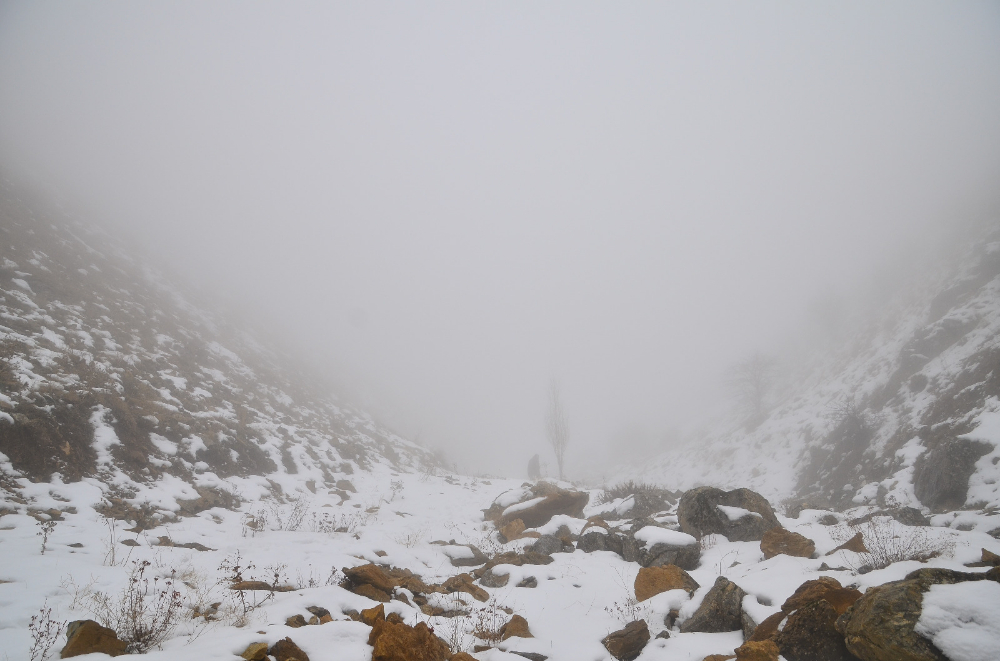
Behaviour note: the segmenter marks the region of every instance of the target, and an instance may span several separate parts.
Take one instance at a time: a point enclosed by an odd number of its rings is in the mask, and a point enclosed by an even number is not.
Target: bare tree
[[[748,426],[752,428],[758,426],[767,416],[767,396],[773,382],[775,360],[771,357],[758,352],[732,366],[729,375],[729,384],[746,416]]]
[[[564,462],[565,452],[568,441],[568,427],[561,401],[558,383],[554,381],[550,385],[549,403],[546,415],[546,431],[548,439],[556,457],[560,481],[564,478]]]

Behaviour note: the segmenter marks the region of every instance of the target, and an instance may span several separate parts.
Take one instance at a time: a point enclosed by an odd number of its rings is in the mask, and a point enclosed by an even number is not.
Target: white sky
[[[660,438],[722,395],[720,375],[729,363],[757,349],[775,351],[823,295],[853,291],[884,263],[933,242],[949,226],[1000,208],[1000,4],[907,2],[787,3],[498,3],[8,2],[0,5],[0,162],[137,236],[175,270],[226,300],[256,324],[283,334],[287,342],[401,432],[447,450],[466,469],[520,474],[533,452],[544,447],[543,416],[549,379],[559,379],[571,427],[571,472],[614,457],[626,438]]]

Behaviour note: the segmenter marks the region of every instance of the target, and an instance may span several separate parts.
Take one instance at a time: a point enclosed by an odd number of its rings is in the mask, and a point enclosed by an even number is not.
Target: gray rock
[[[760,541],[766,531],[779,525],[771,505],[763,496],[749,489],[738,489],[727,492],[713,487],[699,487],[688,491],[681,498],[678,507],[678,519],[681,531],[692,535],[697,538],[713,533],[725,535],[730,541]],[[749,514],[733,521],[719,509],[719,505],[744,509],[757,514]]]
[[[681,624],[680,629],[682,633],[695,632],[716,633],[741,630],[743,625],[742,618],[742,601],[746,594],[739,586],[720,575],[699,607],[692,616]]]

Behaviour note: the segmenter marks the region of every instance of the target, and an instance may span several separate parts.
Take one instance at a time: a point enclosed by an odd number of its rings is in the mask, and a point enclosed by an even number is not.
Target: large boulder
[[[797,557],[810,558],[815,552],[815,543],[811,540],[800,534],[785,529],[779,526],[770,529],[765,532],[761,540],[760,547],[765,559],[769,559],[777,555],[782,554]]]
[[[742,630],[742,602],[746,594],[739,586],[720,575],[699,607],[692,616],[681,624],[680,629],[682,633],[695,632],[716,633]]]
[[[854,657],[848,650],[844,641],[844,636],[837,631],[835,625],[838,615],[836,609],[825,599],[818,599],[790,613],[782,628],[773,638],[782,656],[789,661],[853,661]]]
[[[516,519],[521,519],[526,528],[533,528],[546,524],[554,515],[563,514],[583,519],[583,510],[589,501],[589,493],[563,489],[547,482],[540,482],[524,487],[513,495],[515,502],[510,502],[510,494],[504,494],[494,502],[492,506],[484,512],[484,518],[494,522],[500,530]]]
[[[681,531],[698,538],[712,533],[724,535],[731,541],[760,541],[767,530],[780,525],[769,502],[761,495],[749,489],[736,489],[728,492],[714,487],[699,487],[685,492],[680,500],[677,513]]]
[[[634,582],[635,599],[639,602],[666,591],[677,589],[686,590],[690,595],[701,586],[685,571],[674,565],[669,565],[662,567],[648,567],[641,568]]]
[[[619,661],[631,661],[640,655],[650,638],[648,627],[644,620],[638,620],[630,623],[623,629],[611,633],[603,639],[602,643],[611,655]]]
[[[748,641],[734,650],[736,654],[736,661],[778,661],[779,657],[779,651],[777,646],[772,640],[766,640],[762,641]]]
[[[499,632],[502,640],[506,640],[512,637],[533,638],[530,628],[526,619],[519,615],[515,614],[509,621],[502,626]]]
[[[376,623],[369,636],[369,643],[373,648],[372,661],[445,661],[451,657],[451,652],[447,644],[433,633],[426,623],[422,622],[413,627],[400,622],[387,621]]]
[[[390,576],[379,566],[371,564],[348,568],[342,568],[348,583],[347,589],[351,589],[361,585],[369,585],[380,591],[391,595],[395,587],[394,582]]]
[[[71,621],[67,627],[67,642],[61,652],[60,657],[65,658],[94,653],[102,653],[111,656],[125,655],[127,648],[127,643],[118,639],[117,634],[112,630],[102,626],[93,620]]]
[[[885,659],[900,659],[906,661],[945,661],[946,657],[926,638],[917,633],[914,628],[921,615],[924,593],[933,585],[942,585],[986,579],[1000,581],[1000,571],[993,569],[985,573],[969,573],[937,568],[913,571],[903,579],[871,588],[837,619],[836,627],[844,636],[847,649],[863,661],[881,661]]]

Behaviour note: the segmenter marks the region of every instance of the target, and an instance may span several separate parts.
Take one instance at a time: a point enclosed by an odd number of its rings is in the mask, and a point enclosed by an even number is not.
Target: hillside
[[[717,420],[689,443],[660,456],[641,471],[641,478],[678,490],[704,484],[752,487],[778,501],[787,500],[818,507],[847,507],[863,503],[913,506],[933,512],[1000,507],[1000,436],[996,422],[1000,405],[1000,231],[994,227],[977,237],[942,274],[929,274],[914,293],[893,301],[840,351],[826,356],[798,382],[787,384],[761,424],[751,428],[731,420]]]
[[[165,516],[179,510],[183,504],[157,498],[163,484],[182,483],[181,498],[202,503],[235,498],[252,484],[269,491],[335,488],[338,480],[373,463],[412,469],[435,464],[429,452],[379,426],[368,416],[331,396],[316,376],[287,368],[295,363],[260,344],[247,329],[235,327],[221,316],[201,308],[145,260],[138,258],[105,230],[64,219],[6,183],[0,190],[0,460],[6,499],[19,500],[16,477],[61,483],[95,479],[136,506],[142,504]],[[238,487],[234,479],[250,480]]]

